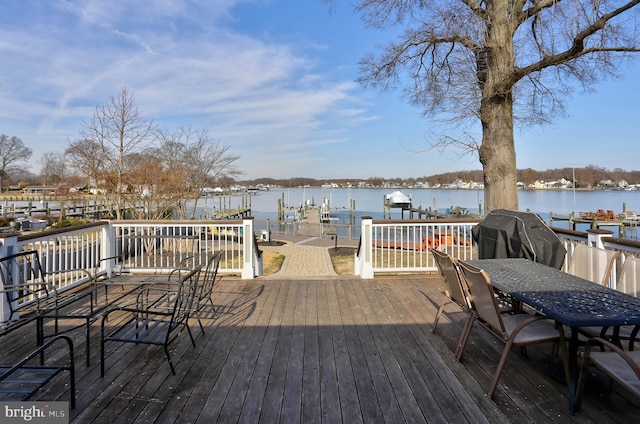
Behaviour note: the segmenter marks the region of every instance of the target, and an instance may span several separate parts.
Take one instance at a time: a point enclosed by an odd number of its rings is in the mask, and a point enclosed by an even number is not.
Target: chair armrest
[[[0,382],[7,381],[9,391],[16,387],[16,383],[23,382],[31,387],[31,392],[19,391],[25,400],[44,386],[51,381],[51,376],[56,375],[63,371],[69,371],[69,377],[70,405],[73,409],[76,403],[75,384],[75,374],[73,344],[72,340],[68,336],[62,335],[57,335],[40,346],[26,357],[14,365],[4,371],[0,376]],[[33,365],[27,364],[37,356],[41,356],[41,360],[44,360],[44,352],[60,341],[66,342],[68,352],[68,361],[59,364],[41,365]],[[24,379],[19,375],[11,377],[22,369],[35,370],[46,370],[49,371],[39,376],[32,376]],[[58,358],[61,362],[63,357],[62,354]],[[58,352],[60,348],[53,349]]]
[[[179,280],[183,272],[188,273],[194,268],[187,267],[187,261],[195,257],[195,255],[190,255],[192,256],[187,256],[181,260],[179,266],[173,269],[168,275],[168,280],[171,281],[175,281],[174,278],[176,278]]]
[[[89,285],[92,285],[95,279],[95,274],[93,274],[87,270],[83,268],[75,268],[73,269],[68,269],[51,271],[45,273],[44,277],[56,276],[59,275],[73,273],[80,273],[84,274],[84,277],[88,278]],[[51,285],[56,291],[56,296],[59,296],[58,290],[54,283],[47,281],[47,284]]]
[[[181,284],[174,282],[169,282],[167,283],[161,283],[158,285],[150,286],[143,289],[138,293],[136,302],[138,309],[152,312],[159,311],[165,311],[173,308],[172,302],[174,302],[176,298],[171,296],[177,294]]]
[[[63,335],[58,335],[50,339],[33,351],[27,356],[0,375],[0,381],[4,380],[17,371],[23,367],[31,360],[45,351],[55,343],[62,340],[66,342],[68,349],[70,367],[72,368],[73,366],[73,343],[70,337]],[[65,367],[68,369],[69,367]]]
[[[27,283],[19,284],[8,286],[4,286],[4,288],[0,289],[0,293],[7,293],[17,291],[30,291],[35,292],[41,290],[36,289],[32,289],[32,287],[43,286],[41,285],[49,286],[51,283],[41,282],[36,283]],[[50,285],[53,292],[55,290],[55,286]]]
[[[121,313],[130,314],[131,316],[160,317],[170,317],[174,314],[172,310],[162,309],[151,309],[139,308],[134,304],[128,304],[130,305],[116,306],[109,308],[103,313],[102,318],[102,327],[104,327],[106,322],[110,319],[110,315],[114,313]]]
[[[599,337],[593,337],[587,341],[585,345],[585,349],[583,354],[583,358],[588,364],[590,360],[591,349],[595,346],[598,348],[602,345],[608,348],[612,351],[618,354],[627,364],[633,371],[640,380],[640,367],[623,349],[607,340]]]
[[[97,276],[102,262],[113,260],[119,260],[120,262],[124,262],[124,257],[122,256],[114,255],[116,256],[112,256],[99,259],[97,263],[95,264],[94,269],[94,273],[93,271],[94,276]],[[115,273],[120,276],[122,272],[120,268],[120,271]]]
[[[12,314],[21,310],[33,310],[33,308],[28,308],[27,306],[35,305],[35,312],[40,313],[47,309],[52,309],[41,307],[41,304],[48,300],[52,300],[56,303],[58,296],[58,289],[52,284],[45,281],[38,282],[30,282],[5,286],[0,292],[5,294],[12,293],[19,293],[19,298],[26,298],[33,295],[33,300],[28,301],[20,305],[15,310],[11,304],[10,307]],[[17,297],[11,301],[19,300]]]
[[[83,268],[75,268],[73,269],[67,269],[51,271],[45,273],[45,277],[47,276],[63,274],[68,273],[81,273],[85,274],[85,276],[90,278],[91,280],[93,275],[90,272]]]
[[[170,283],[177,283],[180,279],[183,272],[187,273],[192,270],[190,269],[192,268],[182,267],[178,267],[180,268],[175,268],[171,270],[171,271],[168,275],[167,281]]]

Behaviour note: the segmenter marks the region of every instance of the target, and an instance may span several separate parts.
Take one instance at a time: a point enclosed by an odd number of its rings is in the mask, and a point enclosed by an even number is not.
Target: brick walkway
[[[281,270],[274,274],[262,278],[280,279],[288,277],[320,277],[337,276],[333,268],[328,250],[334,246],[335,241],[328,237],[321,238],[317,237],[307,237],[309,238],[277,236],[273,240],[281,240],[287,243],[281,246],[261,246],[261,250],[268,250],[275,251],[284,255],[285,259]],[[357,241],[353,240],[344,240],[339,243],[340,246],[349,246],[353,245],[357,246]]]

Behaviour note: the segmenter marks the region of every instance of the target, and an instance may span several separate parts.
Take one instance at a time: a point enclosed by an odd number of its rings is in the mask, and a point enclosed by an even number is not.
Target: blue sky
[[[138,108],[161,128],[174,129],[183,126],[206,130],[241,157],[237,164],[246,174],[241,178],[305,176],[315,178],[417,177],[458,170],[481,169],[476,157],[427,149],[427,137],[438,125],[423,117],[420,110],[403,102],[400,91],[386,92],[363,88],[356,83],[359,60],[395,35],[367,29],[346,0],[338,0],[333,11],[320,0],[1,0],[0,5],[0,133],[20,137],[35,153],[28,168],[37,173],[42,153],[63,151],[69,140],[76,137],[83,121],[90,119],[96,107],[125,87],[134,92]],[[593,165],[637,171],[638,141],[636,102],[640,89],[640,65],[624,68],[621,80],[606,81],[595,87],[596,93],[575,96],[567,101],[568,117],[549,126],[515,132],[519,167],[540,169]]]

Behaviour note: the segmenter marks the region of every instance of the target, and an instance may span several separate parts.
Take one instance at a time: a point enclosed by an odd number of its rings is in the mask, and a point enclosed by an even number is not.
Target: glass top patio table
[[[463,261],[471,265],[484,270],[488,275],[495,290],[502,292],[552,318],[571,329],[571,336],[569,340],[569,364],[571,379],[569,400],[570,404],[569,412],[572,416],[575,412],[575,395],[577,384],[578,328],[589,326],[607,326],[640,325],[640,299],[550,267],[527,259],[512,258],[508,259],[487,259]]]

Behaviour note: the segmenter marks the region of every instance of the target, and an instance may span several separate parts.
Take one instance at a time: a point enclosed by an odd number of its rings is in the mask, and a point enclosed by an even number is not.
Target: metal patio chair
[[[635,297],[640,297],[640,258],[630,255],[625,257],[625,260],[616,282],[616,289],[620,291]],[[590,337],[600,337],[608,340],[620,346],[620,340],[625,340],[629,341],[629,350],[633,350],[636,335],[640,330],[639,326],[622,326],[618,328],[608,327],[586,327],[581,329],[582,333]]]
[[[444,287],[444,297],[435,317],[431,333],[435,333],[439,320],[444,310],[445,305],[449,303],[455,303],[464,312],[468,315],[470,311],[469,301],[463,285],[456,260],[449,255],[434,248],[430,248],[429,250],[433,256],[441,276]]]
[[[216,312],[212,297],[211,298],[214,285],[219,278],[218,272],[222,256],[223,251],[218,251],[210,256],[205,267],[200,276],[196,293],[192,307],[192,312],[197,319],[202,333],[204,334],[204,327],[202,321],[202,312],[208,302],[211,306],[214,317]],[[181,267],[173,270],[169,275],[168,279],[170,283],[180,276],[185,272],[186,268]]]
[[[610,281],[616,260],[621,253],[617,251],[608,250],[584,244],[577,244],[574,248],[567,270],[568,273],[605,286],[609,286]]]
[[[19,361],[8,365],[0,366],[0,400],[4,402],[19,402],[28,400],[57,376],[65,371],[69,373],[69,384],[70,408],[74,408],[76,403],[75,382],[74,352],[72,339],[65,335],[57,335],[47,341]],[[44,358],[45,352],[49,353],[50,360],[45,364],[41,358],[40,364],[33,363],[36,357]]]
[[[624,258],[624,262],[616,283],[616,289],[635,297],[640,297],[640,258],[630,255]]]
[[[569,371],[565,340],[562,327],[549,325],[542,321],[550,318],[540,315],[534,315],[526,313],[510,314],[502,314],[488,275],[482,270],[463,262],[459,262],[461,273],[471,303],[472,313],[461,339],[456,355],[460,361],[474,323],[474,321],[505,344],[503,351],[488,392],[489,397],[492,397],[512,346],[524,347],[528,345],[546,342],[559,342],[562,353],[566,379],[569,383]]]
[[[216,313],[216,309],[212,299],[212,294],[214,285],[219,278],[218,272],[222,256],[223,251],[217,251],[209,260],[200,280],[199,289],[196,294],[194,309],[195,314],[197,318],[202,332],[204,333],[204,328],[201,319],[202,311],[209,302],[214,317]]]
[[[82,320],[85,331],[85,346],[87,367],[90,362],[90,342],[91,326],[98,318],[104,307],[94,303],[94,291],[92,287],[95,279],[90,272],[82,268],[64,269],[48,271],[37,250],[26,250],[0,258],[0,281],[3,285],[0,291],[6,298],[10,319],[0,324],[0,335],[31,321],[36,320],[36,343],[41,346],[46,339],[72,330],[81,326],[74,324],[65,329],[61,328],[60,321],[72,322]],[[58,287],[65,280],[76,281],[85,279],[90,289],[64,289]],[[54,324],[48,335],[44,332],[46,320],[52,320]]]
[[[640,399],[640,351],[626,351],[605,339],[597,337],[587,341],[583,355],[582,363],[580,371],[576,396],[576,407],[579,409],[588,374],[589,367],[595,367],[606,374],[613,381],[620,385]],[[600,351],[594,351],[594,347]],[[602,351],[603,347],[608,350]]]
[[[137,293],[135,305],[115,307],[108,310],[103,316],[101,324],[101,376],[105,375],[105,346],[108,341],[162,346],[173,375],[175,375],[175,368],[169,352],[169,346],[186,330],[194,347],[195,343],[189,324],[189,320],[196,294],[201,267],[197,267],[182,275],[175,288],[175,283],[167,286],[155,285],[144,288]],[[107,333],[108,322],[112,320],[119,323],[116,328]]]

